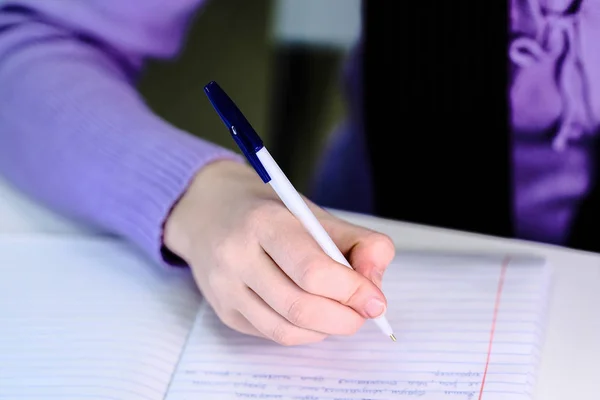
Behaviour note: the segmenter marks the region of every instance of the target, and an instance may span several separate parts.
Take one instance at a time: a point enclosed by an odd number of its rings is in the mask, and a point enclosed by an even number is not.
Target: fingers
[[[309,293],[296,285],[267,255],[263,254],[262,259],[256,264],[256,268],[246,268],[246,272],[242,278],[249,288],[259,296],[267,305],[293,325],[302,328],[330,335],[350,335],[356,332],[364,323],[364,319],[354,310],[328,298]]]
[[[263,301],[259,296],[250,289],[248,289],[239,297],[240,303],[238,308],[241,314],[248,320],[253,322],[253,326],[265,337],[279,344],[287,346],[307,344],[319,342],[326,338],[326,334],[303,328],[295,325],[279,314],[270,306]]]
[[[259,239],[264,250],[290,279],[298,286],[308,293],[334,300],[353,309],[364,318],[376,318],[385,311],[386,303],[385,297],[379,288],[365,277],[351,269],[336,262],[327,256],[301,224],[290,215],[288,220],[275,229],[265,232]]]
[[[254,327],[252,323],[233,307],[231,299],[246,291],[247,287],[241,282],[235,284],[220,275],[212,275],[210,279],[200,279],[197,268],[193,268],[194,277],[205,300],[215,312],[222,323],[229,328],[245,334],[264,338],[264,335]]]
[[[321,222],[343,254],[346,254],[349,262],[355,270],[373,282],[381,289],[382,276],[395,255],[395,247],[393,242],[388,236],[357,225],[352,224],[335,217],[324,212]]]
[[[221,322],[229,328],[237,331],[241,333],[253,336],[263,338],[267,337],[261,332],[243,315],[239,311],[231,310],[227,314],[223,315],[218,315]]]
[[[347,250],[349,257],[349,262],[357,272],[369,279],[381,289],[383,276],[387,268],[395,255],[395,248],[393,242],[385,235],[379,233],[373,232],[365,234],[362,230],[357,234],[363,234],[355,244]]]

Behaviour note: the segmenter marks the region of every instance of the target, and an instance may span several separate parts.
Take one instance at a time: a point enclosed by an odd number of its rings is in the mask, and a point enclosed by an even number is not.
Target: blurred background
[[[360,0],[209,0],[197,15],[187,38],[185,49],[175,61],[150,63],[140,83],[139,89],[155,112],[179,128],[239,152],[228,132],[204,95],[203,86],[211,80],[216,80],[235,101],[265,142],[270,151],[298,190],[306,193],[317,160],[329,135],[344,116],[345,108],[341,94],[341,70],[347,53],[358,37],[360,30]]]

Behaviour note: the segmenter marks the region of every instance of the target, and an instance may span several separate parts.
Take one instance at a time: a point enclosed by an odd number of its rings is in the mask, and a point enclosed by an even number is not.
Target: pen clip
[[[215,81],[212,81],[205,86],[204,90],[212,105],[215,110],[229,130],[234,140],[244,155],[263,181],[267,184],[271,179],[268,173],[256,155],[257,152],[264,147],[263,142],[251,125],[235,104],[225,92]]]
[[[236,130],[235,126],[231,126],[230,131],[234,140],[238,146],[241,150],[248,161],[256,171],[264,183],[268,183],[271,179],[271,178],[259,159],[255,153],[263,147],[261,140],[260,146],[256,151],[252,143],[248,143],[248,138],[243,135],[239,135]]]

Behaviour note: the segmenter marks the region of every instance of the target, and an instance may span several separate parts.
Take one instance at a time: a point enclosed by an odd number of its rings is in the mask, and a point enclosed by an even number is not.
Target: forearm
[[[16,15],[0,16],[0,91],[0,172],[23,190],[57,210],[126,237],[141,246],[159,259],[163,223],[171,208],[200,168],[215,159],[236,158],[235,154],[180,131],[153,115],[135,90],[127,72],[135,71],[135,56],[121,57],[54,25]]]

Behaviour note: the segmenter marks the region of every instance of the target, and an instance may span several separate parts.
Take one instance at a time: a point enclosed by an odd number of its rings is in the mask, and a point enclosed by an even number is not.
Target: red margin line
[[[500,306],[501,297],[505,279],[507,268],[510,261],[510,257],[506,257],[503,261],[501,268],[496,295],[494,307],[493,316],[489,341],[486,360],[480,391],[479,395],[478,400],[482,400],[489,365],[491,356],[496,326],[496,323]]]

